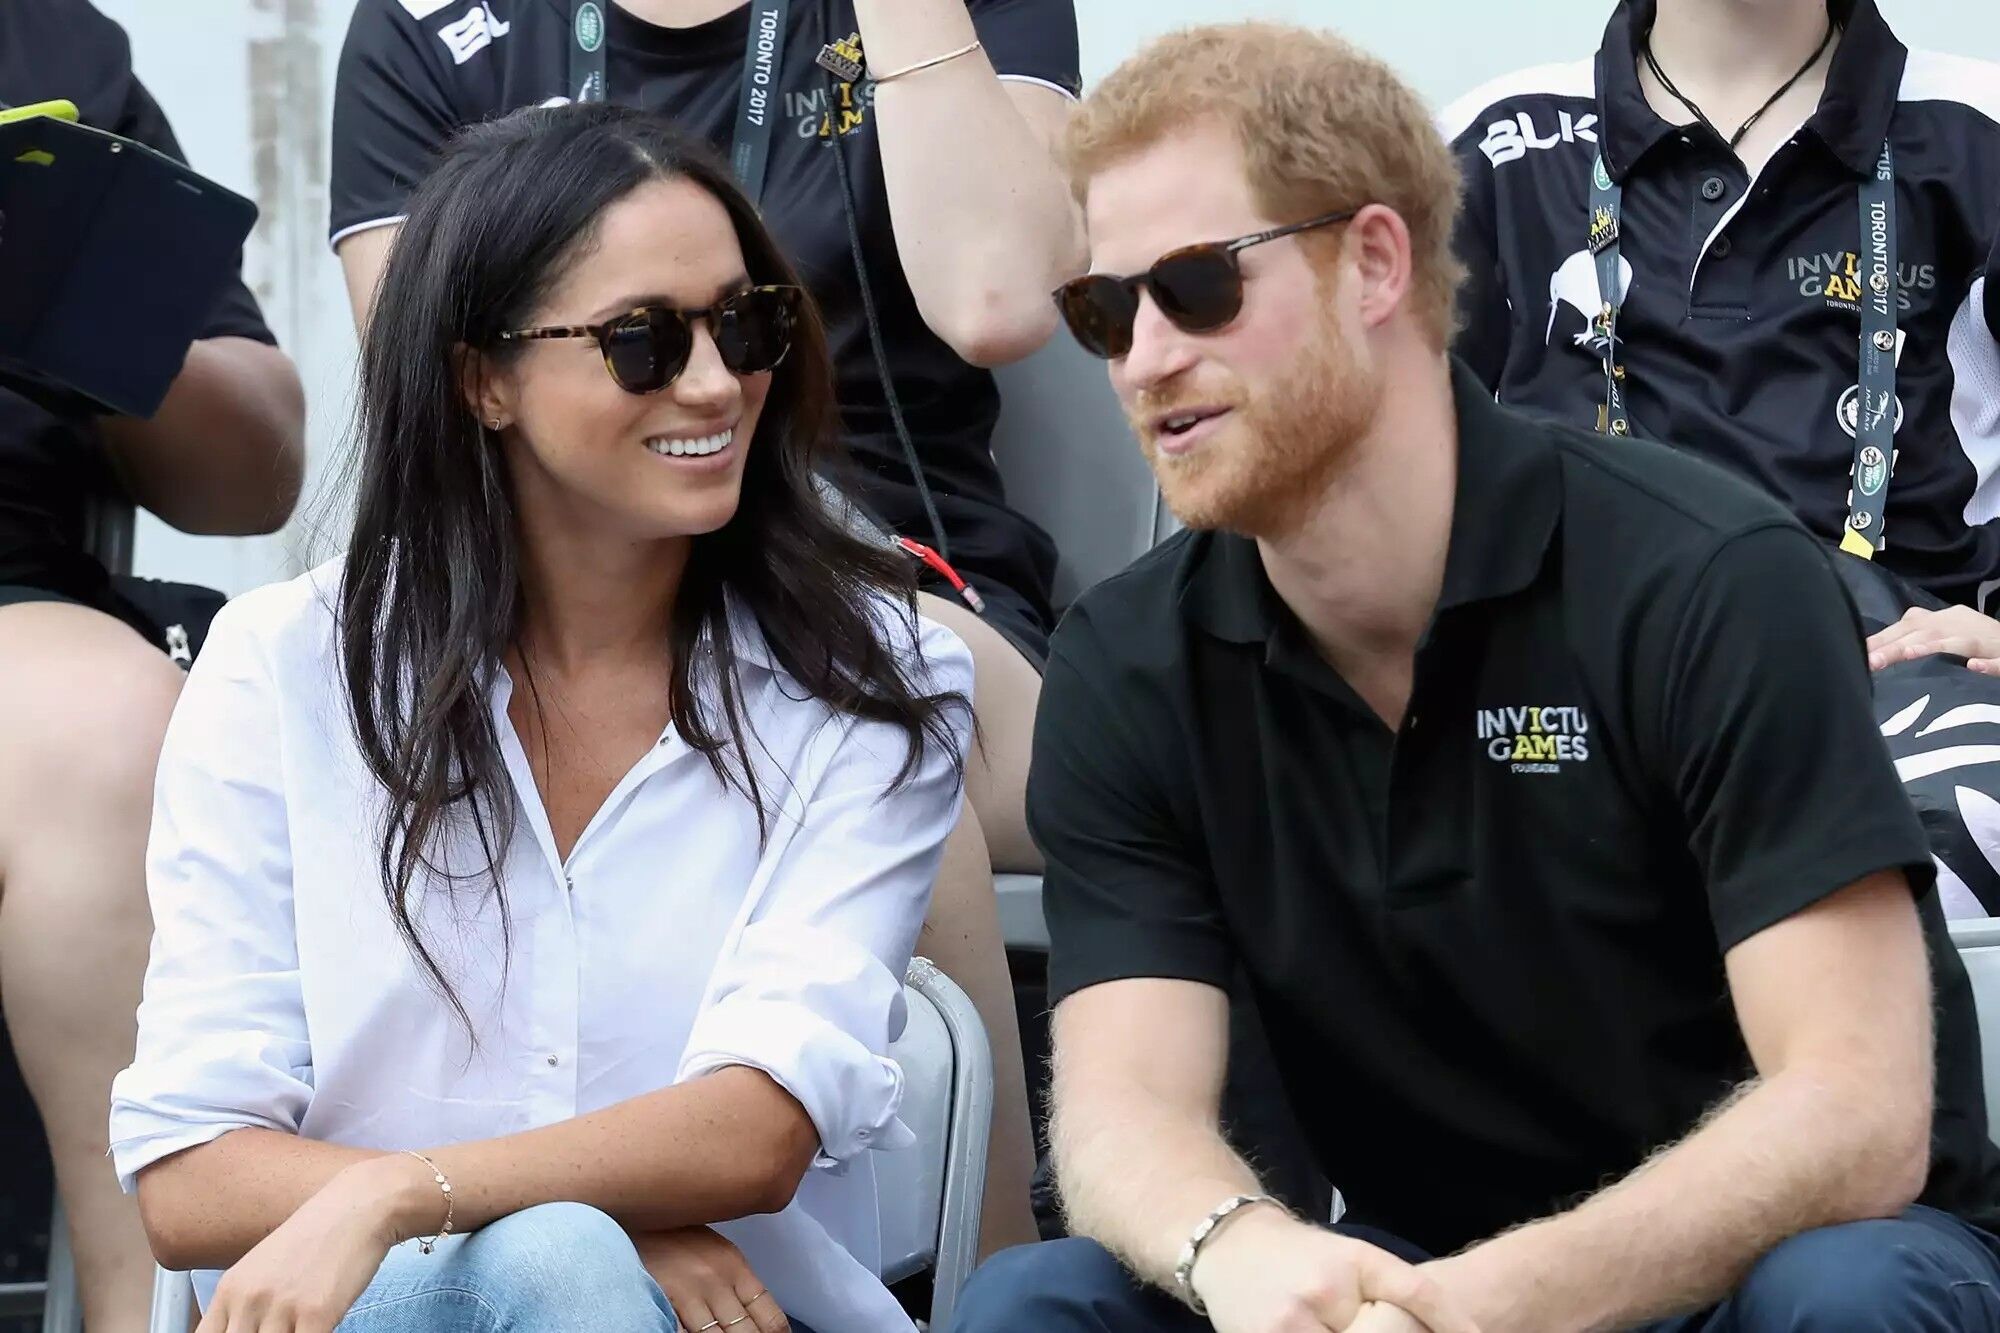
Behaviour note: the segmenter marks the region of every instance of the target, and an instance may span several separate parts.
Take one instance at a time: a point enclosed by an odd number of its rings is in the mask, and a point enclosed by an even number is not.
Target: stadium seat
[[[932,1271],[931,1329],[947,1328],[952,1307],[977,1261],[994,1090],[991,1056],[986,1033],[967,995],[927,959],[915,958],[906,975],[907,1024],[890,1052],[904,1068],[905,1090],[900,1116],[918,1139],[914,1148],[881,1154],[876,1158],[883,1279],[892,1283]],[[193,1286],[186,1275],[156,1268],[150,1333],[188,1333],[194,1310]]]

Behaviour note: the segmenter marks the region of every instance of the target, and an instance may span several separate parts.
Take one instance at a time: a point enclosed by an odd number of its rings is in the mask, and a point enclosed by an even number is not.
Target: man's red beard
[[[1296,529],[1323,498],[1346,457],[1372,427],[1382,405],[1380,388],[1334,329],[1326,317],[1288,371],[1273,377],[1259,394],[1246,391],[1239,381],[1199,399],[1201,406],[1230,406],[1228,416],[1188,455],[1176,456],[1162,452],[1154,425],[1179,404],[1196,405],[1190,391],[1142,402],[1143,417],[1131,421],[1170,510],[1189,528],[1226,530],[1251,537],[1277,537]]]

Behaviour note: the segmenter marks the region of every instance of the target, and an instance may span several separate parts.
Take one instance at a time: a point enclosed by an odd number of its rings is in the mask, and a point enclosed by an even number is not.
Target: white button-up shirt
[[[761,840],[756,810],[671,728],[617,785],[563,860],[507,710],[510,682],[499,672],[491,704],[519,817],[499,860],[512,933],[504,949],[492,876],[413,892],[412,916],[472,1018],[475,1041],[415,964],[385,905],[377,853],[385,801],[358,753],[340,677],[333,610],[338,566],[240,597],[220,614],[175,710],[160,761],[147,873],[155,927],[134,1063],[114,1083],[109,1139],[125,1188],[148,1164],[246,1126],[387,1151],[502,1136],[573,1117],[734,1064],[764,1070],[798,1099],[818,1129],[822,1151],[788,1208],[720,1225],[784,1309],[824,1333],[871,1333],[912,1327],[881,1283],[873,1150],[907,1146],[912,1136],[896,1118],[903,1077],[885,1052],[905,1021],[901,984],[961,795],[952,755],[930,745],[908,784],[886,794],[907,753],[901,730],[832,712],[781,672],[750,615],[735,607],[730,632],[752,759],[771,818]],[[921,690],[971,692],[971,656],[946,629],[920,621],[919,642],[886,599],[878,614]],[[441,864],[462,870],[482,864],[469,824],[445,836]],[[957,708],[953,728],[962,760],[970,723]],[[218,1274],[197,1278],[204,1304]]]

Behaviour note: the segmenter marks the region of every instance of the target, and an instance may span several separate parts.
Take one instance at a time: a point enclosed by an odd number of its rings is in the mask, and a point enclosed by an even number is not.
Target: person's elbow
[[[737,1122],[752,1130],[744,1151],[733,1156],[740,1174],[735,1190],[746,1215],[778,1213],[790,1206],[821,1148],[818,1129],[802,1104],[766,1073],[744,1069],[741,1075],[754,1082],[749,1091],[754,1104]]]
[[[306,465],[306,407],[301,380],[291,360],[275,348],[268,348],[259,403],[242,413],[240,456],[245,470],[240,488],[225,502],[211,509],[212,529],[199,535],[236,536],[262,536],[279,531],[295,512],[303,490]]]
[[[1016,363],[1043,347],[1056,330],[1057,312],[1048,294],[1008,290],[996,282],[972,286],[956,296],[950,306],[931,321],[934,330],[963,361],[985,370]]]
[[[214,1265],[214,1256],[207,1253],[190,1223],[190,1212],[182,1175],[171,1158],[146,1168],[139,1174],[136,1184],[138,1211],[151,1253],[161,1267],[174,1272],[183,1272]]]
[[[1930,1175],[1933,1126],[1933,1105],[1930,1096],[1882,1097],[1879,1087],[1874,1094],[1880,1098],[1869,1141],[1860,1145],[1856,1172],[1852,1175],[1854,1220],[1896,1217],[1917,1201]]]

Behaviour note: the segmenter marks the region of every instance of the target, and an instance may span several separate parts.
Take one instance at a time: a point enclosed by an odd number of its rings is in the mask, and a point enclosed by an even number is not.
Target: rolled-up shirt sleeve
[[[142,1002],[135,1059],[113,1082],[110,1118],[111,1151],[121,1184],[128,1192],[146,1166],[240,1128],[260,1127],[296,1133],[312,1093],[311,1057],[299,975],[277,703],[272,677],[242,601],[220,613],[171,717],[159,764],[147,861],[148,890],[155,927]]]
[[[904,1079],[887,1051],[906,1021],[902,984],[923,921],[946,838],[959,816],[970,720],[967,704],[946,704],[950,743],[927,743],[913,771],[897,786],[907,758],[907,734],[888,723],[831,719],[814,740],[810,786],[778,814],[771,835],[786,844],[752,894],[747,918],[716,967],[676,1077],[683,1081],[730,1065],[761,1069],[799,1101],[819,1132],[816,1167],[835,1167],[870,1149],[906,1147],[914,1138],[896,1117]],[[903,654],[919,690],[972,697],[972,658],[962,643],[942,627],[920,621],[919,655]]]

